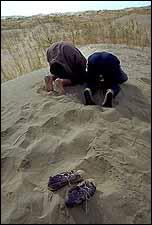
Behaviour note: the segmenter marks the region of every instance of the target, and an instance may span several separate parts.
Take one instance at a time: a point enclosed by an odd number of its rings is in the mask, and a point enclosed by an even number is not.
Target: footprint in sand
[[[9,137],[15,133],[16,132],[16,128],[14,127],[8,127],[8,128],[2,131],[1,132],[1,140],[3,141],[7,141],[8,137]]]
[[[15,199],[15,193],[10,191],[11,192],[7,192],[6,195],[8,201],[11,201]]]
[[[94,179],[100,180],[100,182],[104,182],[109,179],[111,172],[112,174],[113,168],[113,167],[110,161],[108,161],[105,157],[101,156],[92,156],[88,157],[85,157],[81,162],[75,169],[79,169],[85,171],[89,179],[90,177]],[[93,175],[92,171],[96,171],[95,175],[94,173]]]
[[[28,103],[24,105],[21,107],[21,110],[25,110],[30,109],[30,103]]]
[[[52,112],[51,111],[51,107],[57,104],[55,100],[54,103],[52,100],[51,102],[49,101],[44,103],[43,102],[41,109],[40,109],[42,113]]]
[[[1,106],[1,112],[4,112],[5,111],[5,107],[3,106]]]
[[[147,78],[143,77],[141,77],[140,80],[149,85],[151,84],[151,80]]]
[[[96,119],[97,114],[95,110],[90,109],[86,108],[88,109],[81,109],[77,108],[79,109],[73,109],[69,110],[63,114],[64,116],[64,120],[68,122],[75,122],[77,124],[79,123],[84,124],[88,122],[88,121],[92,121],[92,120]]]
[[[28,159],[23,159],[17,169],[17,171],[23,170],[31,168],[31,161]]]
[[[29,126],[26,132],[23,133],[20,137],[21,137],[23,141],[21,142],[19,146],[23,148],[27,148],[29,145],[33,143],[35,139],[41,137],[42,132],[41,131],[41,127],[39,126]],[[20,141],[20,139],[17,140]]]

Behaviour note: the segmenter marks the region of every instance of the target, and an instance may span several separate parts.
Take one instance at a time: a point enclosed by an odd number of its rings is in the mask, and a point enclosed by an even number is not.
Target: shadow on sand
[[[121,85],[121,90],[117,97],[114,99],[113,103],[113,107],[124,117],[129,118],[127,119],[132,119],[132,117],[137,117],[137,118],[146,122],[150,122],[151,120],[151,106],[149,101],[148,103],[148,99],[143,95],[141,89],[134,85],[129,83],[128,83]],[[85,102],[83,94],[84,86],[83,86],[78,85],[74,87],[70,87],[66,88],[67,93],[66,95],[76,102],[84,104]],[[96,94],[93,97],[96,104],[101,106],[102,108],[102,102],[104,98],[102,91],[103,90],[98,90]]]
[[[129,83],[128,83],[121,85],[121,90],[119,94],[116,97],[113,102],[113,108],[119,112],[122,116],[123,117],[130,119],[134,118],[132,117],[137,117],[137,118],[146,122],[150,122],[151,120],[151,107],[150,100],[144,96],[141,90],[141,89],[134,85]],[[70,101],[71,100],[77,103],[84,104],[85,104],[85,101],[83,93],[85,86],[86,85],[77,85],[75,86],[67,87],[65,88],[66,92],[66,97],[68,97]],[[104,97],[101,89],[99,89],[95,95],[93,96],[95,104],[102,107],[102,104]],[[47,95],[44,89],[45,88],[40,87],[37,89],[37,93],[41,94],[41,95],[45,96]],[[54,92],[53,96],[58,96],[58,94]],[[63,97],[64,99],[64,94]]]

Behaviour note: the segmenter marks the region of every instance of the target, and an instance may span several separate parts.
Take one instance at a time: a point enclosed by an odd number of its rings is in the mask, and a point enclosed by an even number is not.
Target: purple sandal
[[[96,190],[96,187],[94,183],[88,180],[84,180],[86,181],[83,181],[79,184],[73,187],[68,191],[65,202],[66,206],[70,208],[75,206],[78,205],[79,205],[85,201],[89,200],[91,196],[93,196]]]
[[[56,175],[52,177],[49,177],[48,188],[51,191],[55,191],[68,184],[72,184],[74,183],[81,182],[83,180],[82,175],[83,171],[80,170],[76,171],[71,170],[70,172],[63,172]]]

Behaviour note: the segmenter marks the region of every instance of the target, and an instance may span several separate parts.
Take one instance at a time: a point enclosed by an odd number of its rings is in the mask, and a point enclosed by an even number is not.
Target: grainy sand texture
[[[149,48],[129,48],[124,45],[107,45],[97,44],[93,45],[82,46],[81,50],[87,58],[92,52],[106,50],[115,54],[121,59],[122,67],[129,77],[129,81],[122,85],[122,89],[114,102],[114,107],[110,109],[101,107],[103,97],[100,91],[95,97],[98,105],[94,106],[85,106],[82,94],[83,90],[83,86],[78,86],[66,88],[66,95],[59,95],[56,93],[49,97],[43,89],[43,79],[50,69],[45,68],[20,77],[14,80],[8,81],[2,84],[1,99],[1,195],[1,223],[6,224],[106,224],[150,224],[151,220],[151,139],[150,141],[151,133],[151,73],[150,69],[151,57]],[[65,195],[69,187],[67,186],[54,193],[48,192],[47,188],[48,178],[58,173],[72,169],[85,171],[84,178],[93,178],[96,183],[96,193],[87,203],[87,212],[86,206],[82,205],[69,209],[64,204]]]

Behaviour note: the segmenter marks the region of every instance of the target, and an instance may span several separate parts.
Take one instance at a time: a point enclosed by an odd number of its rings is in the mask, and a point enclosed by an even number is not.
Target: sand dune
[[[43,69],[2,84],[1,127],[1,138],[2,142],[1,169],[2,217],[1,222],[4,224],[35,224],[81,224],[149,224],[151,220],[150,216],[151,196],[151,168],[150,164],[151,154],[150,146],[151,142],[151,127],[150,120],[151,114],[150,110],[151,99],[150,90],[151,86],[150,73],[150,49],[129,49],[125,46],[115,45],[90,45],[85,46],[81,49],[86,56],[95,51],[106,50],[110,51],[116,54],[120,57],[124,70],[129,74],[129,80],[126,84],[122,85],[122,91],[118,96],[114,103],[114,108],[110,109],[102,108],[101,104],[103,96],[100,92],[95,96],[96,102],[100,105],[94,106],[84,106],[82,93],[84,86],[68,87],[66,95],[59,95],[55,93],[51,96],[47,96],[43,88],[43,78],[49,69]],[[79,206],[71,209],[67,209],[64,203],[65,194],[68,187],[63,188],[57,192],[52,194],[47,191],[47,184],[49,176],[71,169],[82,169],[85,173],[84,178],[94,178],[96,183],[97,190],[95,194],[88,203],[87,212],[84,206]]]

